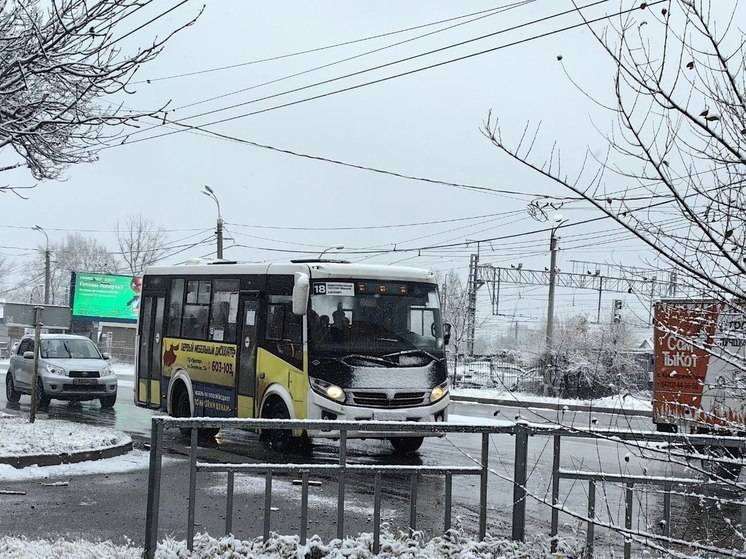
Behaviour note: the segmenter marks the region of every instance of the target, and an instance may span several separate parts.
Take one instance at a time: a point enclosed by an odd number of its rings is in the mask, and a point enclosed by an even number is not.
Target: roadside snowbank
[[[652,410],[652,397],[649,393],[629,394],[617,395],[591,400],[572,399],[568,398],[546,397],[528,393],[512,392],[506,390],[482,388],[476,389],[456,388],[451,390],[452,396],[465,396],[508,401],[513,401],[518,405],[529,405],[533,403],[542,403],[555,404],[559,406],[566,405],[582,405],[600,408],[609,408],[622,410],[647,411]]]
[[[131,441],[130,437],[123,433],[106,428],[58,420],[39,419],[31,425],[25,418],[14,416],[0,417],[0,457],[10,457],[40,455],[52,455],[77,452],[100,450],[125,444]]]
[[[93,461],[86,461],[73,464],[63,464],[51,466],[31,466],[19,469],[7,464],[0,464],[0,479],[3,483],[34,480],[67,479],[78,476],[100,475],[124,473],[147,469],[149,465],[149,452],[138,450],[134,450],[125,455]],[[179,459],[163,456],[163,465]]]
[[[546,548],[540,545],[525,544],[489,537],[482,542],[462,537],[457,531],[452,530],[446,535],[425,541],[419,532],[412,537],[402,534],[395,535],[384,530],[381,534],[381,550],[379,555],[372,554],[372,534],[362,534],[357,537],[323,543],[316,535],[305,545],[300,545],[298,536],[273,536],[265,545],[260,538],[246,541],[231,537],[216,539],[204,534],[198,534],[195,539],[193,552],[189,552],[184,541],[167,540],[159,544],[156,554],[156,559],[291,559],[307,557],[335,559],[364,559],[377,557],[417,559],[448,558],[459,557],[473,559],[547,559],[551,556]],[[142,550],[132,546],[118,546],[108,542],[28,540],[22,538],[0,537],[0,556],[7,559],[92,559],[101,557],[117,559],[137,559],[141,557]]]

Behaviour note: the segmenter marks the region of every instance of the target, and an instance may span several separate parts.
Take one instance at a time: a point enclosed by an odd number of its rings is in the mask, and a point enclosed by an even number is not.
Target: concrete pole
[[[41,320],[44,307],[40,306],[34,306],[35,321],[34,350],[33,367],[31,389],[30,423],[34,423],[38,407],[39,394],[38,391],[38,364],[40,352],[40,336],[42,324]]]
[[[549,286],[546,331],[546,349],[551,350],[553,343],[553,330],[554,308],[555,295],[557,242],[554,229],[551,234],[550,243],[550,257],[549,280]]]
[[[49,304],[50,294],[51,274],[50,255],[50,251],[47,243],[47,247],[45,251],[45,272],[44,295],[44,304],[47,305]]]
[[[217,221],[216,235],[217,239],[217,259],[223,259],[223,221],[219,214]]]
[[[553,346],[553,332],[554,310],[555,295],[556,267],[557,240],[555,236],[556,228],[551,231],[550,244],[549,292],[548,296],[547,319],[545,341],[545,353],[550,356]],[[544,368],[543,380],[544,386],[543,385],[544,396],[551,396],[551,369],[547,364]]]

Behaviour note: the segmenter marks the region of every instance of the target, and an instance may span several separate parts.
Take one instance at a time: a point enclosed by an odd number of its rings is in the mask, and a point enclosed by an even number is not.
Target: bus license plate
[[[73,379],[73,384],[76,385],[94,385],[98,383],[98,379],[79,378],[75,378],[77,379]]]

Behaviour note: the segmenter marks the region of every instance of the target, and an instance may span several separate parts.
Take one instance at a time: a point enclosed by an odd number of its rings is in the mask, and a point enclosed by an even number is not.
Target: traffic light
[[[623,307],[623,301],[618,299],[613,300],[612,321],[613,323],[617,323],[621,322],[622,314],[621,316],[621,311]]]

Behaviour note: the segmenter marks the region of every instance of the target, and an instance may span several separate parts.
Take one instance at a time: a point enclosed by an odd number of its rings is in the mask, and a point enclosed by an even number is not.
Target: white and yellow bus
[[[404,267],[362,265],[327,261],[295,261],[285,264],[253,264],[221,263],[152,267],[144,273],[138,332],[136,405],[162,410],[175,417],[201,416],[360,420],[446,421],[449,398],[445,352],[450,326],[442,324],[436,279],[432,272]],[[396,451],[413,452],[423,443],[420,435],[389,437]],[[289,432],[279,430],[263,434],[275,448],[285,449],[291,441]]]

